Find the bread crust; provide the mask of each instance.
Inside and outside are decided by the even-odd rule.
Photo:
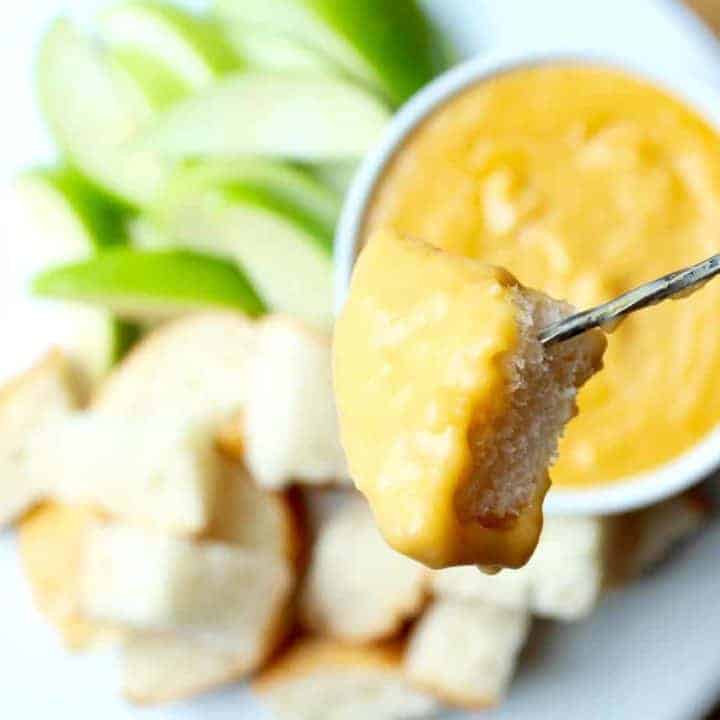
[[[439,707],[430,695],[413,688],[408,682],[402,668],[403,643],[350,646],[327,640],[306,637],[301,639],[252,682],[251,687],[279,718],[313,720],[318,717],[394,720],[433,716]]]
[[[38,430],[75,411],[80,405],[80,389],[74,380],[66,355],[60,350],[54,347],[38,363],[0,388],[0,425],[3,429],[0,444],[0,527],[17,519],[48,496],[51,478],[35,478],[30,468],[31,452],[29,444]]]
[[[91,646],[107,635],[108,629],[90,621],[82,615],[80,604],[79,577],[83,560],[86,534],[94,521],[103,515],[90,508],[70,507],[48,502],[38,507],[26,515],[20,523],[18,539],[21,562],[37,608],[60,633],[67,648],[73,650],[82,650]]]

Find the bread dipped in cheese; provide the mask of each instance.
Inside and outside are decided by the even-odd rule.
[[[358,259],[348,300],[337,324],[334,342],[334,378],[343,442],[354,481],[368,499],[382,533],[394,548],[434,568],[468,564],[519,568],[531,557],[542,527],[542,501],[549,486],[548,467],[555,457],[559,435],[576,411],[576,391],[600,368],[606,340],[599,330],[545,349],[538,340],[539,330],[571,312],[570,306],[523,287],[505,270],[442,251],[424,243],[383,232],[372,237]]]

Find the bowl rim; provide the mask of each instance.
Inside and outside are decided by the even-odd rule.
[[[335,310],[338,314],[345,300],[365,218],[373,199],[374,191],[387,166],[412,132],[434,111],[468,88],[493,77],[524,68],[567,64],[605,67],[618,70],[647,81],[685,103],[720,133],[720,89],[700,77],[689,68],[668,59],[651,58],[621,51],[601,52],[584,50],[555,52],[526,51],[516,48],[501,48],[465,62],[445,72],[414,96],[393,118],[377,146],[362,162],[346,197],[336,233],[334,264]],[[667,499],[711,476],[720,466],[720,423],[688,450],[655,469],[627,476],[603,485],[580,488],[552,487],[545,500],[544,509],[548,515],[604,515],[630,511]]]

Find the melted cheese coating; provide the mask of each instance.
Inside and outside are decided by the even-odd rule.
[[[513,301],[514,278],[503,270],[438,251],[427,244],[401,239],[389,233],[380,233],[367,244],[356,265],[349,299],[336,326],[334,346],[334,378],[343,441],[354,480],[369,501],[386,540],[399,551],[433,567],[473,563],[515,567],[524,564],[535,547],[542,524],[541,502],[548,485],[540,481],[536,495],[508,528],[486,527],[476,520],[461,520],[455,499],[475,470],[468,437],[475,425],[490,425],[503,412],[508,398],[505,358],[516,350],[519,341],[518,310]]]

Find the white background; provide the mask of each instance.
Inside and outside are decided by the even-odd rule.
[[[538,720],[572,718],[587,720],[680,720],[699,717],[720,692],[720,524],[676,555],[660,572],[621,594],[611,596],[590,622],[570,627],[540,626],[506,704],[500,711],[481,715],[489,720]],[[646,0],[424,0],[434,15],[453,37],[465,56],[499,43],[546,50],[623,47],[648,56],[670,56],[712,81],[720,83],[720,52],[709,32],[669,2]],[[53,633],[33,609],[28,591],[20,573],[12,537],[0,539],[0,719],[32,720],[50,717],[60,720],[150,718],[222,720],[265,717],[236,688],[183,706],[146,711],[130,708],[117,699],[117,683],[111,655],[70,657],[65,654]],[[0,65],[3,93],[0,109],[0,183],[4,183],[21,167],[52,158],[52,151],[33,105],[32,54],[43,28],[55,14],[69,10],[86,18],[101,4],[98,0],[26,0],[4,3],[0,12]],[[10,220],[14,211],[3,192],[0,225],[0,378],[31,361],[47,341],[49,329],[33,321],[33,311],[23,298],[23,245]]]

